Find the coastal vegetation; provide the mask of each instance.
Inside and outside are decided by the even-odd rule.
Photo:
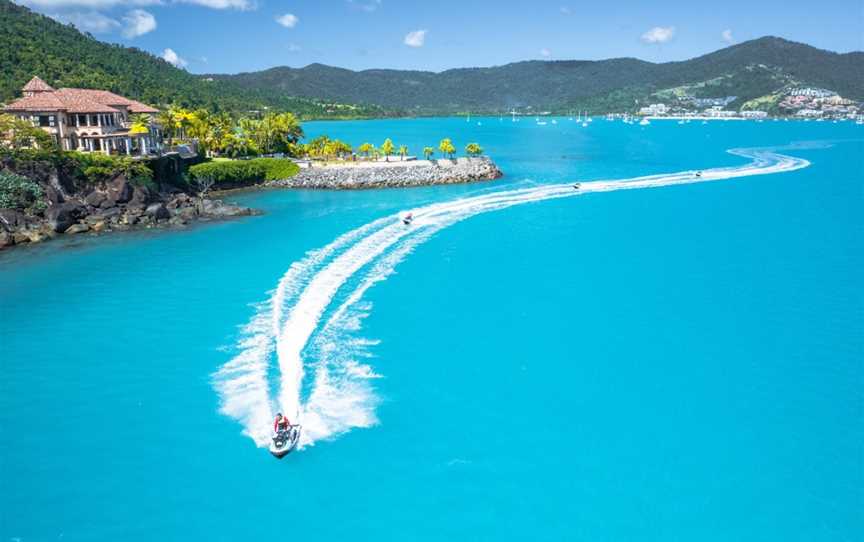
[[[31,214],[35,212],[44,211],[46,204],[43,198],[44,191],[39,184],[26,177],[7,171],[0,171],[0,209],[12,209],[18,211],[23,211]]]
[[[197,143],[199,149],[207,156],[217,156],[240,157],[279,153],[295,155],[301,150],[296,146],[304,134],[299,120],[290,112],[269,112],[259,116],[233,115],[226,112],[217,113],[204,109],[190,111],[174,105],[167,108],[160,113],[157,120],[165,133],[169,145],[194,139]]]
[[[259,183],[265,181],[272,181],[286,179],[293,176],[299,171],[299,167],[290,160],[275,158],[257,158],[249,160],[217,160],[194,165],[189,168],[189,174],[193,182],[200,186],[207,186],[211,183],[217,190],[221,185],[244,186]]]
[[[228,81],[218,81],[211,77],[194,75],[140,49],[98,42],[92,35],[81,32],[72,25],[65,25],[7,0],[0,0],[0,93],[0,102],[16,97],[19,90],[33,75],[38,75],[55,88],[68,87],[103,89],[160,107],[173,103],[185,108],[247,114],[251,111],[291,111],[300,118],[360,118],[386,116],[391,114],[383,107],[309,98],[298,98],[277,89],[249,89]]]

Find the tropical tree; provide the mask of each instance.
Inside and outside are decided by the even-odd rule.
[[[191,114],[183,108],[173,105],[159,114],[158,121],[168,138],[169,147],[173,142],[174,138],[185,138],[185,130],[188,126],[191,118]]]
[[[373,144],[365,142],[359,146],[358,150],[361,154],[365,155],[368,160],[371,153],[375,150]]]
[[[435,151],[436,150],[432,147],[428,146],[423,148],[423,153],[426,160],[430,160],[433,155],[434,155]]]
[[[402,161],[403,160],[404,161],[408,153],[408,147],[405,145],[400,145],[398,151]]]
[[[57,141],[53,136],[40,128],[35,126],[30,122],[8,114],[4,114],[0,113],[0,149],[7,148],[13,150],[34,147],[47,151],[54,151],[58,150]]]
[[[381,151],[384,155],[386,161],[389,161],[389,156],[393,154],[395,146],[391,139],[387,138],[384,142],[381,147]]]
[[[450,138],[446,138],[441,140],[438,147],[442,154],[446,154],[452,160],[456,152],[456,149],[452,142]]]
[[[474,157],[479,156],[483,153],[483,149],[479,144],[472,142],[467,145],[465,149],[467,154]]]
[[[136,136],[139,147],[142,153],[146,152],[146,147],[143,140],[144,136],[148,135],[150,131],[150,127],[152,120],[150,116],[145,114],[133,114],[130,118],[131,125],[129,131],[130,136]]]

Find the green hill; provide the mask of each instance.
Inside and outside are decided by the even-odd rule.
[[[226,81],[210,81],[177,68],[160,58],[138,49],[103,43],[69,25],[65,25],[6,0],[0,1],[0,102],[17,97],[21,87],[35,74],[53,86],[106,89],[153,105],[177,104],[186,107],[204,107],[217,110],[240,111],[259,110],[266,107],[292,111],[302,117],[377,116],[384,112],[380,108],[321,102],[308,97],[297,98],[267,89],[248,89]]]
[[[527,107],[563,111],[571,108],[588,109],[595,112],[631,110],[638,103],[654,100],[665,92],[685,92],[695,97],[738,96],[732,106],[772,93],[788,85],[806,85],[830,89],[852,99],[864,100],[864,53],[837,54],[771,36],[735,45],[691,60],[657,64],[629,58],[594,61],[528,61],[487,68],[454,69],[438,73],[419,71],[382,70],[353,71],[316,64],[297,69],[278,67],[263,71],[233,75],[212,75],[217,80],[235,83],[249,89],[264,89],[291,95],[369,103],[413,112],[499,111]]]
[[[776,103],[776,92],[794,86],[812,86],[829,89],[855,100],[864,100],[864,52],[839,54],[774,37],[766,37],[731,46],[703,56],[681,62],[653,63],[631,58],[596,61],[528,61],[487,68],[466,68],[436,72],[374,69],[354,71],[314,63],[302,68],[276,67],[269,70],[231,75],[194,76],[145,51],[101,42],[91,36],[5,0],[0,1],[0,101],[12,99],[34,74],[52,85],[107,89],[154,105],[177,104],[185,107],[235,111],[259,110],[266,107],[292,111],[304,118],[384,116],[390,111],[417,114],[469,112],[501,112],[516,108],[562,112],[573,109],[593,112],[629,111],[647,102],[678,99],[685,96],[699,98],[737,97],[728,107]]]

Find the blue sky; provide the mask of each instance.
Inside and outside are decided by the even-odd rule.
[[[829,3],[795,0],[731,0],[709,3],[676,0],[660,2],[544,1],[442,0],[425,2],[381,0],[15,0],[38,11],[91,32],[99,39],[145,49],[193,72],[234,73],[284,65],[299,67],[315,62],[355,69],[378,68],[420,69],[438,71],[455,67],[498,65],[527,59],[596,59],[630,56],[656,62],[686,59],[735,43],[766,35],[774,35],[839,52],[864,49],[864,1],[839,0]]]

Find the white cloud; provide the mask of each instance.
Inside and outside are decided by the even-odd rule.
[[[731,29],[727,29],[723,31],[722,30],[721,35],[723,41],[730,44],[735,42]]]
[[[162,57],[164,60],[178,68],[183,68],[187,65],[187,61],[180,57],[174,50],[170,48],[166,48],[163,52]]]
[[[298,17],[290,13],[275,17],[277,23],[287,28],[294,28],[299,21]]]
[[[543,48],[539,52],[542,57],[547,58],[551,57],[551,52],[549,49],[545,48]]]
[[[428,31],[424,29],[410,32],[405,36],[404,40],[404,44],[410,47],[418,48],[424,46],[425,42],[426,35]]]
[[[72,24],[79,30],[93,34],[100,34],[112,32],[119,28],[122,25],[116,20],[97,12],[75,12],[50,15],[51,17],[65,24]]]
[[[671,40],[675,33],[675,28],[671,26],[669,27],[655,27],[642,34],[641,39],[643,42],[651,44],[665,43]]]
[[[300,52],[302,49],[300,45],[294,43],[290,43],[288,46],[288,51],[293,53]]]
[[[127,13],[123,18],[124,27],[122,33],[125,38],[134,38],[150,32],[157,28],[157,23],[155,17],[148,12],[140,9],[135,9]]]
[[[564,15],[571,15],[572,13],[572,11],[570,7],[566,6],[562,6],[561,8],[560,6],[560,13]]]

